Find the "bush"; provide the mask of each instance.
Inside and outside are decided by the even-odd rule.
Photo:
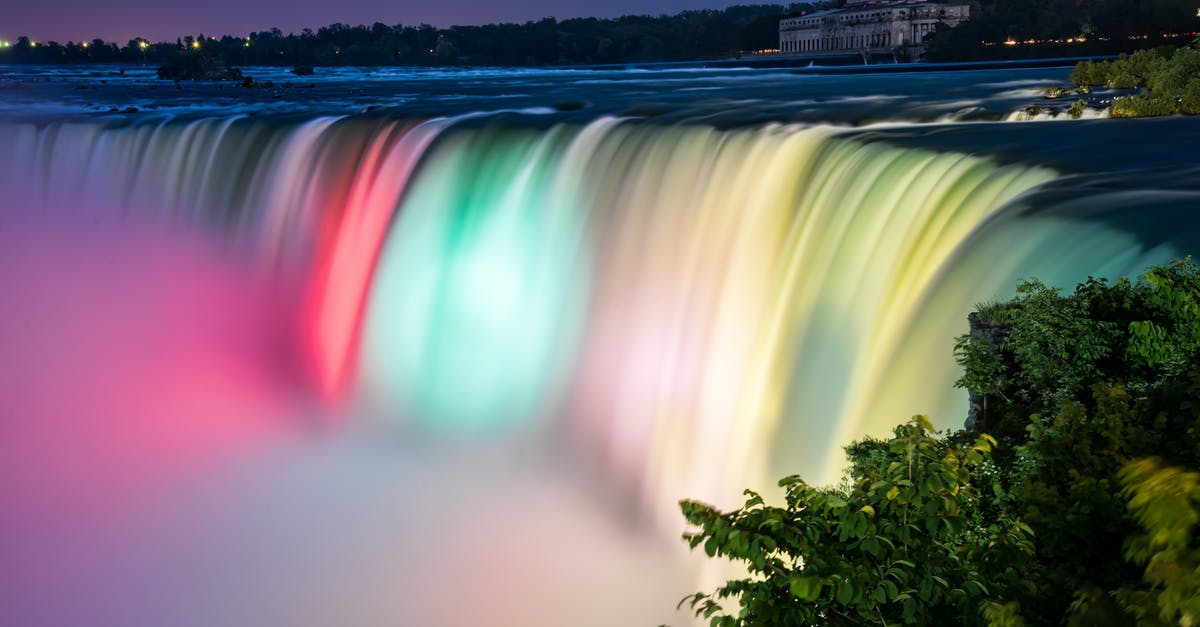
[[[1191,79],[1181,91],[1178,106],[1180,112],[1189,115],[1200,115],[1200,74]]]
[[[1086,86],[1092,87],[1097,86],[1103,86],[1108,83],[1107,72],[1108,65],[1091,61],[1082,61],[1075,66],[1070,76],[1070,80],[1076,85],[1081,87]]]
[[[793,475],[779,482],[787,491],[785,507],[769,506],[751,490],[744,507],[727,513],[691,500],[681,502],[682,511],[694,530],[683,535],[693,549],[701,546],[709,557],[721,556],[744,563],[752,576],[727,582],[712,593],[697,593],[682,600],[715,626],[908,624],[913,625],[978,625],[1016,622],[1014,598],[1026,593],[1027,566],[1034,550],[1029,527],[1007,518],[972,516],[982,489],[990,486],[971,473],[988,462],[995,440],[983,434],[972,441],[934,436],[928,417],[919,416],[896,428],[889,442],[866,441],[848,448],[851,454],[850,487],[844,491],[815,489]],[[726,614],[721,601],[735,599],[742,609],[734,614]]]
[[[1170,62],[1163,65],[1159,70],[1147,77],[1146,86],[1154,93],[1162,95],[1181,95],[1190,80],[1196,77],[1200,77],[1200,50],[1186,49],[1177,50]]]
[[[1105,86],[1114,89],[1130,89],[1135,88],[1141,84],[1141,79],[1133,73],[1128,65],[1115,65],[1107,72],[1106,77]]]
[[[1120,97],[1113,100],[1110,111],[1111,118],[1119,118],[1152,117],[1172,115],[1177,112],[1176,101],[1174,97],[1144,92],[1136,95]]]
[[[1200,86],[1192,83],[1200,79],[1200,50],[1193,48],[1176,49],[1164,46],[1151,51],[1140,51],[1128,56],[1123,55],[1112,61],[1099,63],[1088,61],[1079,62],[1071,73],[1071,80],[1081,88],[1098,85],[1116,89],[1131,89],[1141,86],[1148,87],[1149,93],[1114,99],[1110,115],[1120,118],[1159,116],[1177,113],[1200,114]]]

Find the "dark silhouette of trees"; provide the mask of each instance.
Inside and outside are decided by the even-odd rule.
[[[278,28],[252,33],[247,37],[210,37],[200,34],[168,42],[152,43],[142,39],[130,40],[125,46],[99,41],[60,44],[56,42],[35,43],[24,37],[8,48],[0,48],[0,63],[145,63],[157,66],[170,62],[180,63],[178,57],[199,54],[218,57],[227,66],[386,66],[490,65],[503,66],[551,66],[731,58],[747,51],[777,47],[779,18],[817,9],[811,4],[735,5],[723,10],[698,10],[658,16],[638,15],[612,19],[580,18],[559,21],[553,18],[525,22],[439,28],[429,25],[389,25],[381,23],[354,26],[338,23],[286,35]]]

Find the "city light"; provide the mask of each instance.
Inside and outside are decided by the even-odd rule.
[[[84,49],[88,48],[90,44],[86,41],[81,44]]]
[[[147,41],[141,40],[143,41],[139,41],[138,45],[140,49],[145,50],[147,49],[149,45]]]
[[[195,40],[194,42],[193,40],[192,47],[195,49],[199,49],[201,45],[199,40]]]

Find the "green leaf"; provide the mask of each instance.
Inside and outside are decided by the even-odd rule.
[[[790,590],[793,595],[802,601],[807,602],[812,602],[819,598],[822,585],[820,580],[814,577],[802,577],[793,578],[790,583]]]

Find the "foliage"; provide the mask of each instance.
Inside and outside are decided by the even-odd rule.
[[[1122,55],[1116,60],[1105,62],[1083,61],[1076,65],[1070,78],[1078,86],[1103,86],[1119,89],[1131,89],[1143,86],[1150,90],[1138,94],[1114,98],[1110,115],[1121,118],[1163,116],[1178,113],[1193,115],[1200,114],[1200,50],[1188,47],[1177,49],[1165,47],[1150,51],[1140,51],[1128,56]]]
[[[1120,472],[1123,494],[1129,499],[1128,507],[1142,529],[1127,542],[1125,554],[1129,561],[1143,568],[1143,585],[1136,588],[1124,588],[1115,592],[1114,596],[1123,607],[1143,625],[1196,625],[1200,620],[1200,550],[1193,532],[1200,521],[1200,473],[1167,466],[1160,459],[1152,457],[1128,463]]]
[[[745,564],[751,576],[727,582],[712,593],[698,593],[683,600],[714,626],[758,625],[955,624],[1019,625],[1015,607],[1007,602],[1024,593],[1025,567],[1034,551],[1030,531],[1026,525],[1001,516],[986,523],[973,515],[980,491],[972,481],[972,471],[988,461],[995,441],[985,434],[968,443],[951,438],[937,439],[927,418],[920,415],[897,429],[889,442],[864,441],[851,447],[850,488],[843,492],[813,488],[794,475],[779,482],[786,489],[785,507],[769,506],[753,491],[742,508],[726,513],[701,503],[682,501],[683,514],[694,528],[683,536],[693,548],[701,546],[710,557],[722,556]],[[741,608],[735,615],[726,613],[721,602],[735,599]]]
[[[1133,0],[971,0],[971,20],[955,28],[936,32],[928,43],[927,59],[938,61],[1092,56],[1125,53],[1161,43],[1182,46],[1190,42],[1196,29],[1195,4],[1174,0],[1158,0],[1151,2]],[[1018,41],[1019,45],[1004,45],[1005,40]]]
[[[1163,436],[1176,437],[1181,434],[1154,403],[1132,397],[1127,389],[1119,385],[1097,385],[1088,404],[1069,400],[1052,416],[1032,418],[1027,441],[1017,447],[1017,457],[1004,477],[1016,498],[1006,504],[1035,530],[1039,540],[1038,561],[1040,566],[1034,578],[1038,591],[1028,608],[1039,617],[1069,616],[1078,625],[1128,624],[1128,618],[1105,592],[1136,584],[1140,574],[1125,560],[1121,550],[1122,542],[1135,531],[1135,523],[1126,513],[1117,471],[1132,459],[1170,449],[1174,444]]]
[[[1114,99],[1110,109],[1110,117],[1117,118],[1157,117],[1171,115],[1177,112],[1176,100],[1172,97],[1159,95],[1144,92],[1136,95],[1125,96]]]
[[[1008,413],[989,417],[989,428],[1008,437],[1021,437],[1029,415],[1053,413],[1064,399],[1088,399],[1092,385],[1120,382],[1138,394],[1165,378],[1184,374],[1189,359],[1200,347],[1200,268],[1188,259],[1149,269],[1137,282],[1088,278],[1067,296],[1034,280],[1020,283],[1010,309],[1011,322],[986,343],[967,334],[956,340],[956,357],[965,374],[956,384],[977,395],[995,397],[1007,405]]]
[[[1086,102],[1083,100],[1075,100],[1069,107],[1067,111],[1069,116],[1075,119],[1077,119],[1081,117],[1086,108]]]
[[[1033,280],[1021,283],[1012,301],[981,303],[970,316],[971,332],[957,339],[956,353],[965,373],[960,381],[990,414],[970,429],[934,437],[924,417],[898,427],[890,441],[863,440],[846,448],[851,463],[842,488],[818,490],[793,477],[781,481],[787,492],[785,507],[770,507],[754,492],[742,508],[725,514],[701,503],[683,502],[683,512],[694,529],[684,536],[695,548],[745,564],[750,576],[683,600],[713,625],[985,624],[990,625],[1146,626],[1195,625],[1200,621],[1200,544],[1194,534],[1200,522],[1200,471],[1200,449],[1200,268],[1187,259],[1149,268],[1137,281],[1088,279],[1068,294]],[[981,435],[980,423],[997,439]]]
[[[29,63],[134,62],[161,64],[171,56],[196,50],[194,45],[219,57],[226,65],[311,66],[366,65],[475,65],[528,66],[669,61],[733,57],[741,52],[778,46],[778,20],[785,15],[816,10],[811,4],[730,6],[722,10],[691,10],[672,15],[632,15],[611,19],[579,18],[559,21],[552,17],[520,24],[508,23],[438,28],[428,25],[379,24],[353,26],[337,23],[319,29],[287,34],[275,29],[252,33],[247,37],[187,37],[171,42],[140,45],[145,40],[134,40],[124,47],[96,40],[88,44],[47,42],[35,45],[24,37],[9,48],[0,48],[0,63]]]
[[[1131,604],[1140,591],[1141,572],[1125,559],[1121,546],[1137,529],[1137,520],[1127,512],[1118,470],[1135,459],[1159,455],[1174,464],[1200,468],[1200,370],[1200,269],[1188,259],[1148,269],[1138,281],[1088,279],[1067,296],[1036,281],[1023,282],[1010,305],[1009,321],[984,333],[973,318],[972,333],[959,338],[955,350],[965,373],[958,384],[991,401],[982,404],[988,414],[982,423],[1002,443],[995,461],[995,492],[980,505],[1026,521],[1038,536],[1038,567],[1031,578],[1037,592],[1025,602],[1026,615],[1054,623],[1064,620],[1073,625],[1126,625],[1142,614]]]

